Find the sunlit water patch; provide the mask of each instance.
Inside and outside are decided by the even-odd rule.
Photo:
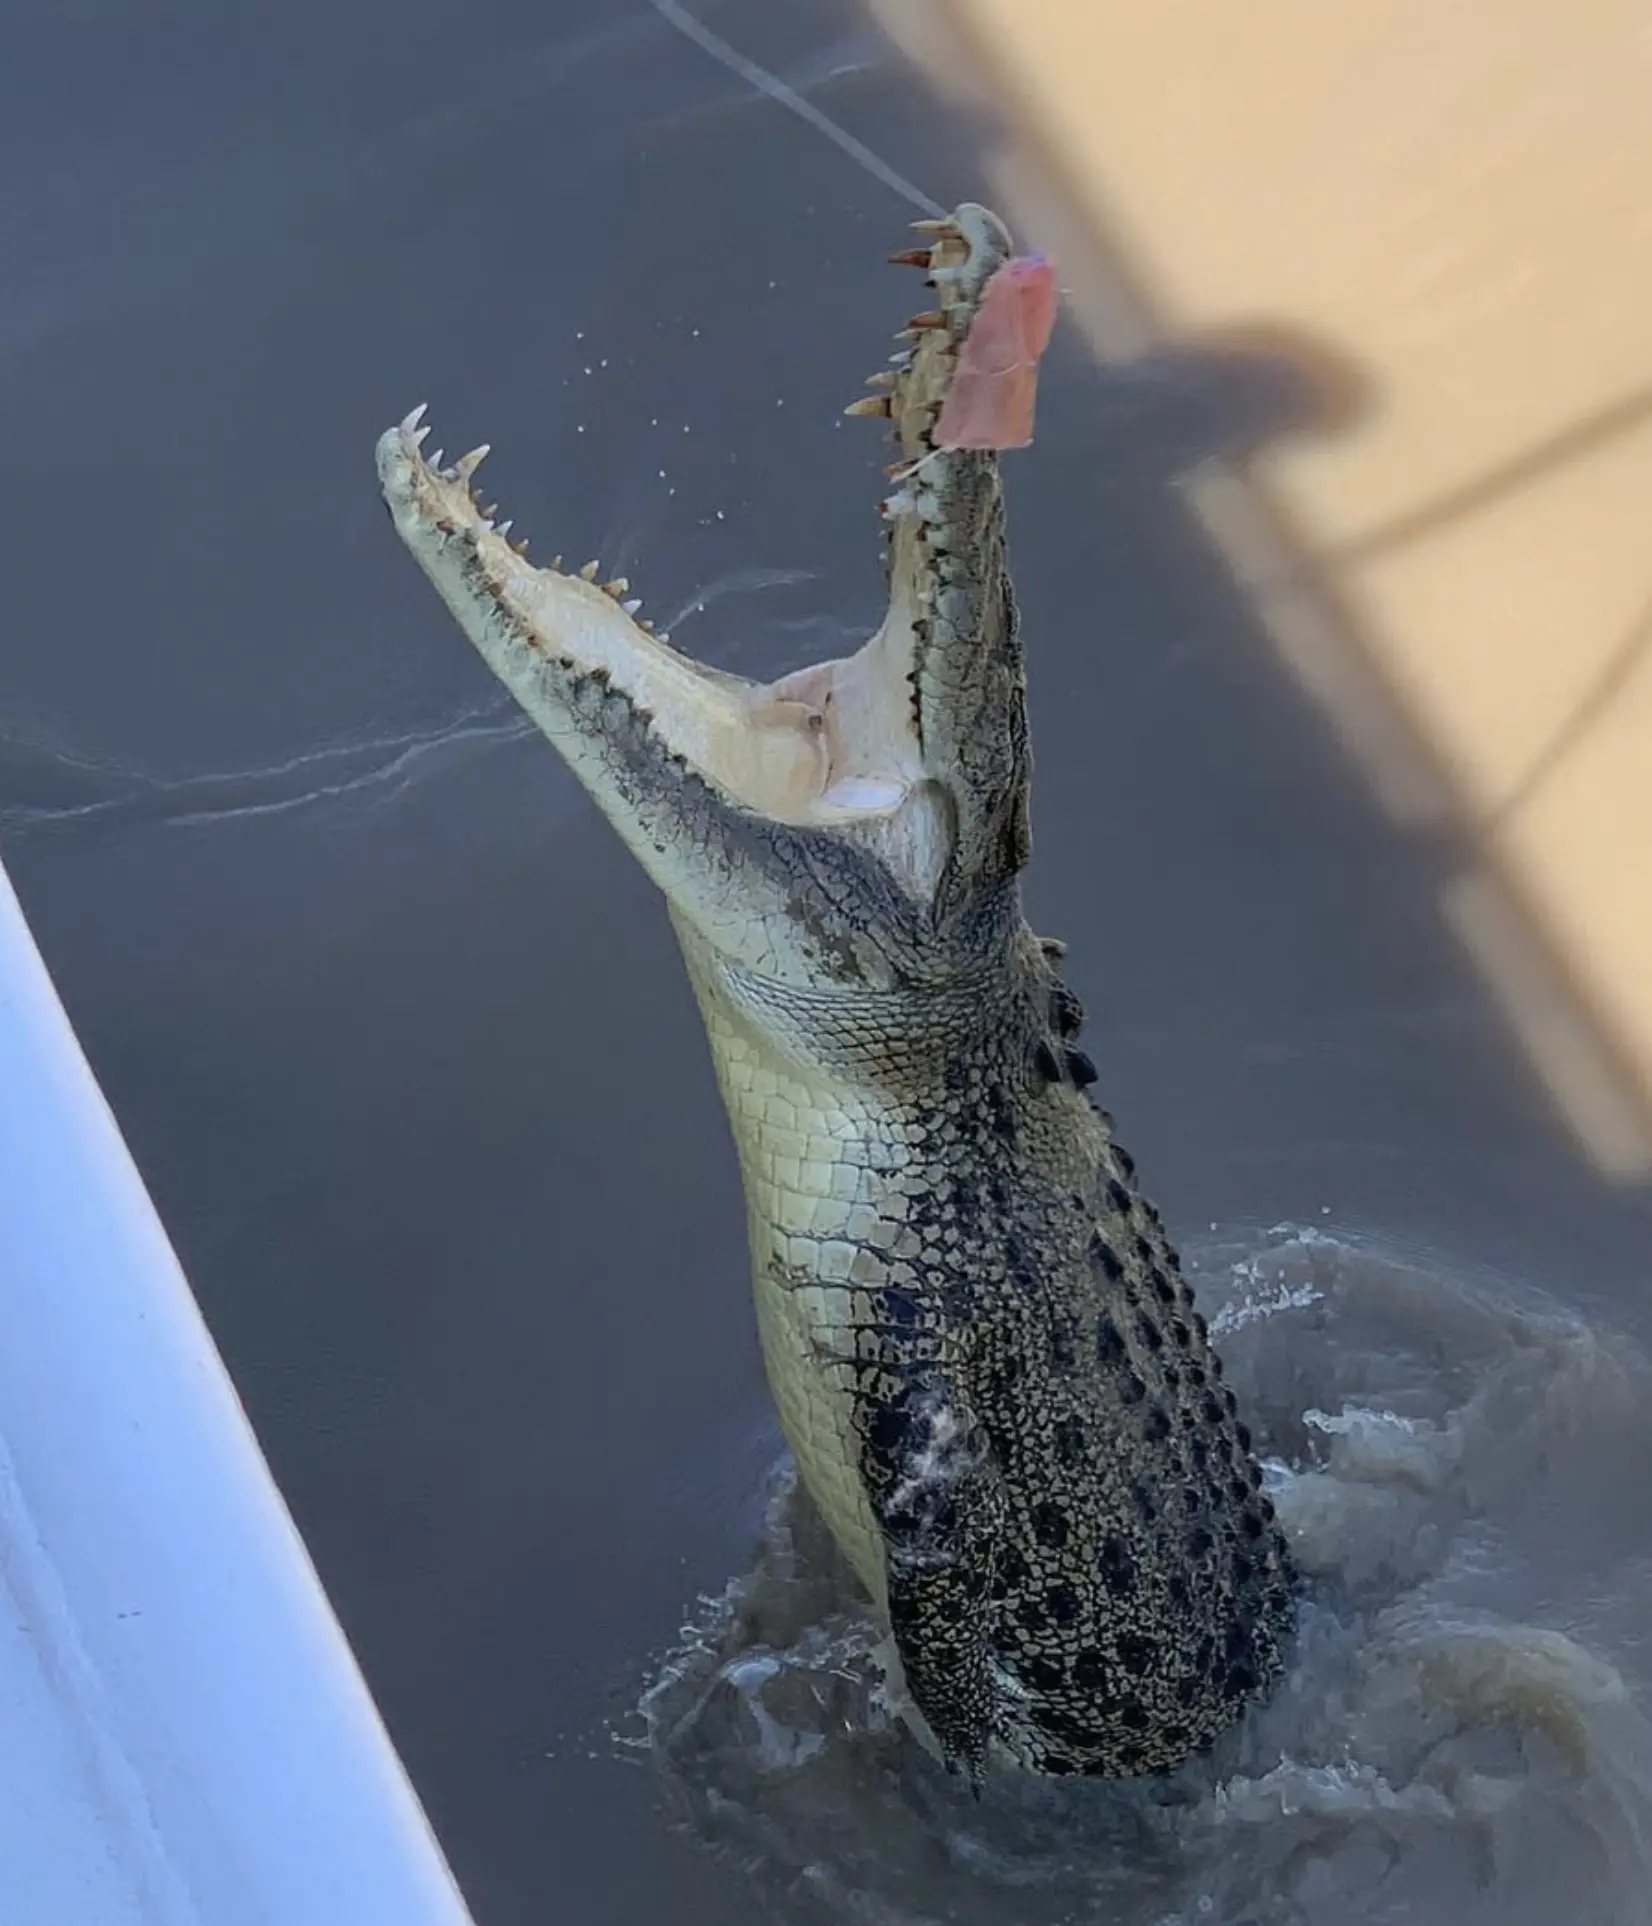
[[[874,1626],[810,1506],[778,1472],[754,1569],[700,1609],[641,1702],[645,1741],[682,1823],[751,1869],[777,1919],[917,1926],[1293,1926],[1297,1925],[1612,1926],[1645,1920],[1652,1886],[1652,1727],[1641,1704],[1652,1649],[1652,1371],[1627,1341],[1502,1284],[1310,1233],[1282,1230],[1246,1249],[1207,1247],[1190,1264],[1235,1385],[1251,1411],[1276,1501],[1305,1577],[1300,1628],[1289,1676],[1271,1702],[1175,1778],[1131,1783],[1047,1781],[999,1768],[978,1801],[910,1739],[890,1698]]]

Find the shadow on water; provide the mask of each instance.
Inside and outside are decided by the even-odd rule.
[[[1046,1781],[1000,1769],[979,1802],[907,1736],[886,1691],[875,1632],[846,1571],[787,1470],[778,1471],[755,1568],[700,1608],[640,1702],[643,1738],[685,1827],[753,1871],[783,1919],[1036,1926],[1105,1920],[1123,1926],[1332,1926],[1332,1922],[1623,1922],[1641,1918],[1652,1867],[1652,1728],[1640,1704],[1652,1571],[1637,1541],[1635,1499],[1652,1458],[1652,1370],[1634,1347],[1555,1306],[1403,1255],[1282,1228],[1248,1249],[1206,1247],[1192,1266],[1235,1382],[1255,1415],[1273,1490],[1306,1578],[1293,1668],[1272,1702],[1176,1778],[1127,1784]]]

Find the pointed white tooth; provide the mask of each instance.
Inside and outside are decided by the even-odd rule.
[[[635,616],[642,606],[641,598],[630,598],[621,603],[622,610],[629,615]]]
[[[888,357],[888,365],[897,368],[905,368],[909,363],[911,358],[907,351]]]
[[[623,596],[630,586],[627,578],[622,575],[614,578],[604,585],[604,591],[616,600]]]
[[[581,566],[578,573],[582,579],[594,582],[599,572],[600,564],[598,560],[592,559]]]
[[[401,431],[405,434],[411,434],[419,425],[428,407],[428,403],[421,403],[406,416],[401,424]]]
[[[892,389],[896,384],[897,377],[893,373],[886,370],[880,370],[867,378],[867,386],[882,389]]]
[[[433,456],[428,458],[428,465],[438,470],[442,469],[444,462],[444,451],[438,447]]]
[[[456,466],[457,475],[461,480],[468,481],[482,461],[490,451],[490,445],[482,444],[460,458]]]
[[[512,517],[498,524],[496,532],[503,537],[508,537],[511,530],[514,525],[514,521]]]

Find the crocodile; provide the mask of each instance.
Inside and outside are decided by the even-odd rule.
[[[1062,947],[1029,929],[1018,888],[1030,851],[1025,679],[996,448],[944,446],[935,428],[988,282],[1013,256],[1004,224],[967,202],[892,259],[922,269],[935,304],[899,332],[900,352],[851,412],[888,420],[898,457],[883,504],[889,586],[887,618],[857,652],[762,684],[695,662],[651,629],[624,579],[534,563],[472,487],[482,448],[451,465],[423,455],[423,408],[380,438],[377,470],[395,528],[481,655],[560,752],[663,895],[702,1014],[744,1181],[757,1317],[767,1374],[800,1477],[880,1616],[914,1732],[979,1789],[988,1766],[1117,1777],[1168,1772],[1210,1745],[1280,1676],[1294,1618],[1294,1575],[1253,1444],[1172,1242],[1090,1089],[1097,1073],[1077,1042],[1083,1010],[1061,975]]]

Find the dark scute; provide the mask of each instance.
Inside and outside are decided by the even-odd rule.
[[[1099,1561],[1103,1580],[1111,1594],[1121,1598],[1133,1595],[1138,1582],[1135,1564],[1126,1541],[1117,1533],[1107,1534],[1102,1544]]]
[[[1145,1395],[1146,1387],[1142,1378],[1133,1370],[1126,1375],[1121,1388],[1121,1398],[1125,1405],[1132,1406],[1140,1402]]]
[[[1116,1325],[1110,1316],[1103,1314],[1097,1322],[1096,1349],[1098,1361],[1104,1366],[1116,1366],[1126,1359],[1126,1348]]]
[[[1095,1064],[1085,1051],[1069,1047],[1065,1053],[1066,1071],[1076,1088],[1083,1089],[1097,1082],[1098,1073]]]
[[[1093,1648],[1082,1652],[1073,1666],[1073,1680],[1076,1685],[1089,1692],[1102,1693],[1108,1690],[1111,1684],[1111,1672],[1101,1653]]]
[[[1211,1532],[1202,1525],[1193,1527],[1187,1535],[1186,1543],[1189,1556],[1196,1560],[1202,1559],[1210,1553],[1214,1543]]]
[[[1155,1403],[1150,1405],[1144,1415],[1143,1433],[1148,1443],[1161,1443],[1170,1436],[1171,1428],[1170,1419],[1163,1407]]]
[[[1081,1601],[1076,1587],[1063,1579],[1049,1586],[1044,1595],[1044,1603],[1051,1620],[1057,1624],[1070,1624],[1076,1621],[1081,1612]]]
[[[1065,1546],[1069,1535],[1068,1519],[1063,1509],[1052,1501],[1044,1501],[1034,1507],[1032,1514],[1033,1532],[1039,1544],[1051,1550],[1058,1550]]]
[[[1145,1731],[1149,1724],[1149,1716],[1145,1708],[1137,1701],[1127,1700],[1121,1707],[1118,1715],[1120,1722],[1130,1729],[1136,1731]]]
[[[1137,1480],[1132,1487],[1132,1501],[1137,1512],[1144,1522],[1152,1523],[1158,1515],[1158,1507],[1153,1495],[1146,1485]]]
[[[1082,1012],[1077,998],[1063,985],[1058,983],[1052,988],[1047,1005],[1048,1022],[1059,1040],[1065,1040],[1076,1035],[1082,1027]]]
[[[1036,1070],[1049,1084],[1063,1081],[1062,1065],[1055,1049],[1047,1039],[1040,1037],[1033,1048],[1033,1063]]]
[[[1150,1350],[1155,1351],[1162,1349],[1164,1341],[1162,1330],[1154,1319],[1144,1313],[1137,1318],[1137,1327],[1139,1334]]]
[[[1048,1691],[1056,1689],[1064,1683],[1064,1676],[1060,1665],[1051,1659],[1035,1655],[1017,1662],[1017,1670],[1023,1682],[1037,1690]]]
[[[1247,1453],[1251,1452],[1253,1440],[1251,1429],[1241,1420],[1237,1425],[1235,1434],[1241,1450]]]
[[[1106,1188],[1106,1193],[1109,1206],[1116,1214],[1128,1216],[1132,1208],[1133,1200],[1131,1192],[1117,1178],[1109,1178]]]
[[[1152,1279],[1153,1289],[1160,1302],[1167,1307],[1173,1306],[1177,1301],[1177,1294],[1173,1278],[1167,1273],[1161,1270],[1155,1270]]]
[[[1108,1242],[1097,1233],[1092,1239],[1091,1252],[1094,1262],[1109,1282],[1116,1283],[1123,1278],[1125,1269],[1122,1259]]]
[[[1137,1677],[1143,1677],[1153,1669],[1156,1652],[1153,1642],[1142,1634],[1126,1631],[1116,1640],[1116,1649],[1121,1663],[1128,1672]]]
[[[1137,1167],[1135,1161],[1128,1151],[1115,1142],[1111,1147],[1114,1159],[1124,1173],[1126,1179],[1134,1179]]]
[[[1066,1465],[1073,1466],[1083,1463],[1087,1457],[1088,1441],[1082,1421],[1076,1417],[1068,1416],[1058,1421],[1055,1428],[1054,1439],[1057,1456]]]

